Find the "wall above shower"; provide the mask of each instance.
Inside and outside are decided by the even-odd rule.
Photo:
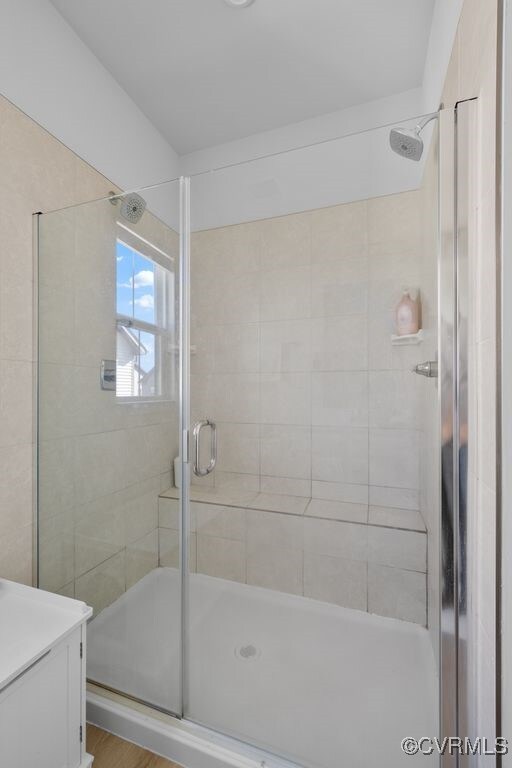
[[[85,4],[75,0],[52,0],[52,4],[180,155],[243,138],[420,87],[422,83],[435,0],[358,0],[357,4],[350,0],[288,0],[256,2],[242,13],[235,13],[221,0],[154,0],[150,4],[133,0],[90,0]],[[364,56],[360,47],[364,39]]]
[[[334,81],[343,54],[342,36],[364,17],[342,3],[323,0],[320,5],[302,2],[283,2],[276,23],[265,22],[270,4],[265,0],[239,12],[229,8],[222,0],[142,4],[133,2],[87,3],[40,0],[6,0],[3,6],[5,23],[0,30],[0,93],[122,189],[134,189],[184,175],[330,139],[432,111],[438,107],[462,0],[424,0],[409,13],[409,3],[398,0],[384,4],[369,0],[356,6],[365,13],[364,37],[366,41],[364,62],[358,51],[343,68],[358,84],[356,91]],[[228,101],[215,97],[200,100],[195,90],[180,82],[183,103],[165,81],[165,68],[177,49],[173,38],[186,22],[193,8],[194,34],[184,36],[188,44],[177,71],[204,67],[204,60],[214,73],[222,35],[229,36],[224,73],[217,86],[227,91],[233,79],[239,78],[239,90],[232,93],[238,104],[249,103],[257,118],[243,128]],[[332,24],[336,45],[326,62],[323,48],[320,80],[300,76],[305,61],[309,72],[314,71],[319,51],[307,54],[312,38],[322,39],[320,25],[333,18],[351,22],[339,35],[339,23]],[[187,136],[198,130],[211,132],[194,141],[194,151],[172,137],[171,130],[187,117]],[[289,58],[296,66],[290,87],[274,57],[284,56],[293,42],[297,43]],[[165,125],[142,100],[153,92],[170,123]],[[160,56],[155,45],[146,45],[144,29],[162,30]],[[121,29],[137,36],[133,46],[120,47],[115,37]],[[255,50],[243,46],[243,28],[248,25],[254,41],[266,41]],[[269,173],[253,194],[266,195],[274,186]],[[161,199],[154,213],[164,219],[172,206]],[[312,199],[293,210],[316,208],[330,203]],[[152,23],[154,13],[162,20],[170,13],[176,15],[171,24]],[[217,221],[196,222],[198,228],[228,223],[225,216]],[[380,67],[370,67],[366,59],[380,51]],[[259,86],[243,75],[248,61]],[[242,65],[229,71],[228,56],[233,54]],[[205,46],[196,22],[199,17],[208,35]],[[414,187],[399,180],[391,192]],[[208,108],[208,120],[201,119],[196,108]],[[132,65],[130,47],[137,51],[137,67]],[[129,66],[118,72],[125,55],[130,57]],[[76,83],[95,83],[85,93]],[[313,24],[304,25],[304,15],[313,13]],[[305,45],[298,45],[304,33],[298,26],[308,31]],[[261,215],[279,215],[284,210],[277,208]],[[305,88],[319,92],[308,101]],[[240,210],[236,221],[247,220],[246,211]],[[139,91],[122,78],[133,77]],[[350,199],[348,194],[341,194],[335,204]],[[215,24],[206,23],[206,14],[213,15]],[[368,188],[362,198],[376,194]],[[272,46],[272,59],[266,45]]]
[[[218,173],[204,173],[194,178],[194,188],[191,200],[191,225],[193,231],[206,230],[260,220],[416,190],[420,188],[433,129],[431,124],[422,133],[426,149],[420,162],[413,162],[392,152],[389,143],[390,127],[385,124],[379,128],[346,134],[341,138],[322,142],[296,150],[283,152],[228,168]],[[402,126],[412,132],[420,119],[411,112],[409,117],[394,118],[393,126]],[[353,115],[352,124],[358,120]],[[387,105],[384,114],[390,109]]]

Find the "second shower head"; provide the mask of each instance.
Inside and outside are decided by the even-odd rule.
[[[403,157],[416,161],[420,161],[423,151],[424,144],[417,129],[413,130],[401,127],[391,129],[389,139],[391,149],[396,153]]]
[[[422,156],[424,147],[424,142],[420,135],[426,125],[437,117],[437,113],[426,117],[417,124],[414,129],[401,127],[392,128],[389,135],[389,141],[391,149],[396,153],[402,157],[416,161],[420,160]]]

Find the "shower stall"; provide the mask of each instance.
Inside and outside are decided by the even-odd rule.
[[[112,197],[38,216],[38,578],[40,587],[84,600],[95,609],[88,631],[89,700],[93,719],[143,742],[144,727],[159,730],[154,749],[178,760],[184,743],[204,756],[198,765],[395,766],[410,759],[400,750],[404,737],[439,734],[440,644],[457,642],[452,583],[440,574],[442,543],[440,378],[434,377],[439,355],[439,121],[432,119],[421,134],[425,145],[418,163],[389,149],[390,128],[397,124],[195,174],[139,191],[129,197],[114,189]],[[404,289],[420,298],[421,322],[417,333],[397,337],[394,311]],[[421,118],[398,122],[412,135]],[[442,572],[454,574],[449,550]]]

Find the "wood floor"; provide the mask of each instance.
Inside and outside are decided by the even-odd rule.
[[[181,768],[176,764],[102,730],[93,725],[87,724],[87,740],[86,745],[88,753],[94,756],[93,768]]]

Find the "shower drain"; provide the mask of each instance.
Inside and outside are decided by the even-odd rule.
[[[239,658],[244,661],[252,661],[256,659],[261,655],[261,651],[257,647],[252,644],[243,644],[235,648],[235,655]]]

